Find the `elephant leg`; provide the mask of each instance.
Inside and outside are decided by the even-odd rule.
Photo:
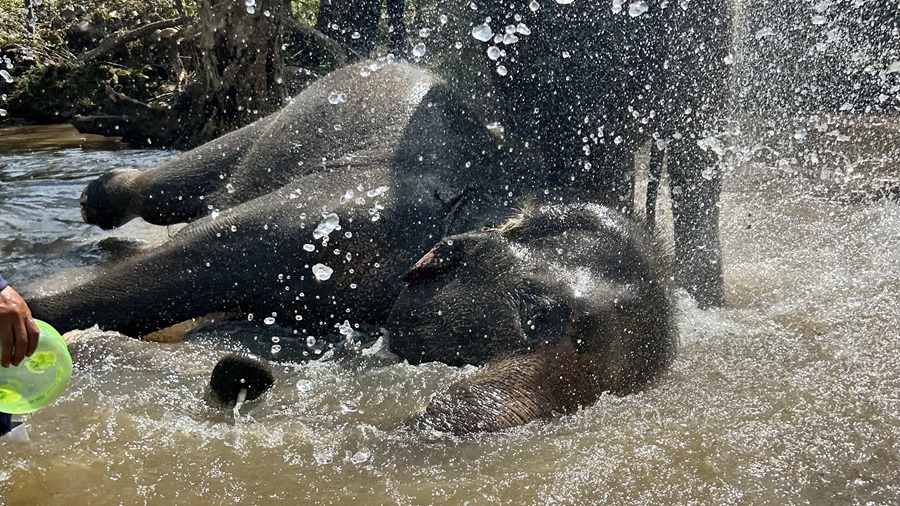
[[[593,403],[601,391],[593,375],[589,356],[576,354],[570,338],[566,337],[557,344],[543,346],[531,354],[510,356],[489,362],[475,375],[452,386],[432,399],[425,411],[412,419],[410,424],[415,427],[425,427],[456,434],[497,431],[525,424],[533,420],[547,418],[556,413],[570,413],[582,406]]]
[[[719,197],[721,189],[721,173],[715,153],[703,150],[695,140],[684,139],[670,145],[668,153],[669,157],[667,166],[673,205],[675,256],[675,279],[677,284],[687,290],[695,299],[701,308],[715,307],[724,305],[723,276],[719,235]]]
[[[215,193],[223,190],[227,183],[227,176],[257,139],[278,114],[276,113],[192,150],[178,155],[157,167],[147,170],[124,169],[114,170],[89,183],[81,195],[82,216],[85,222],[108,230],[120,226],[139,216],[150,223],[164,225],[192,221],[210,213],[210,206],[215,206]]]

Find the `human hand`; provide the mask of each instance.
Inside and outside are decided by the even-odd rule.
[[[7,368],[10,364],[18,366],[24,358],[32,355],[37,348],[40,331],[32,317],[31,312],[24,300],[10,285],[0,291],[0,350],[0,365]]]

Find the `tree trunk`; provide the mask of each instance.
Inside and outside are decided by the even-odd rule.
[[[237,128],[244,126],[280,108],[284,104],[285,92],[282,75],[284,65],[281,53],[282,28],[281,17],[291,16],[289,0],[237,0],[201,0],[198,4],[198,16],[200,24],[200,94],[204,104],[202,114],[206,119],[195,138],[195,143],[211,140]]]

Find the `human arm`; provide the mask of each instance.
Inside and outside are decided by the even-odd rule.
[[[0,366],[7,367],[11,364],[18,366],[24,358],[32,355],[37,346],[40,333],[27,305],[18,293],[0,275]]]

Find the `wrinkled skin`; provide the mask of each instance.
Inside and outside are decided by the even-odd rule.
[[[167,243],[145,255],[115,266],[98,278],[64,292],[30,300],[33,314],[63,330],[97,325],[136,337],[184,320],[214,312],[277,314],[278,321],[313,335],[322,335],[344,321],[382,323],[402,285],[402,275],[435,240],[446,235],[498,224],[507,213],[506,206],[534,184],[529,178],[541,178],[517,152],[505,147],[452,96],[441,81],[425,71],[404,64],[388,64],[366,77],[361,76],[362,65],[339,70],[313,84],[280,112],[146,171],[118,170],[89,184],[81,198],[85,220],[109,228],[139,217],[159,225],[194,221]],[[341,228],[330,233],[327,245],[312,236],[326,214],[336,213]],[[312,269],[320,263],[334,270],[329,280],[317,281]],[[332,105],[337,92],[346,102]],[[305,244],[315,245],[315,251],[304,250]]]
[[[452,365],[485,365],[472,377],[436,396],[414,423],[456,433],[500,430],[590,404],[603,392],[626,394],[639,390],[665,370],[674,356],[677,339],[669,284],[670,272],[667,259],[645,228],[609,208],[566,197],[566,203],[531,205],[500,228],[445,237],[406,274],[407,285],[396,301],[387,323],[390,351],[413,364],[437,360]]]

